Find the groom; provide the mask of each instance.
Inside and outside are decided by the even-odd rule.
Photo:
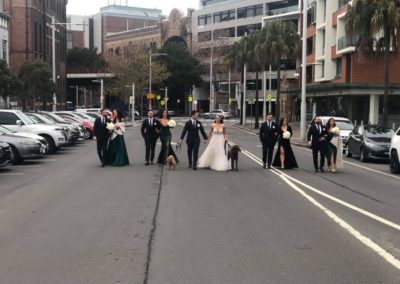
[[[271,112],[266,116],[266,120],[261,126],[259,134],[260,140],[262,144],[263,155],[262,158],[263,163],[263,167],[265,170],[268,160],[268,169],[271,169],[272,158],[275,145],[277,141],[278,137],[278,131],[279,127],[277,123],[273,121],[273,117]]]
[[[190,120],[186,122],[179,142],[177,142],[181,144],[187,132],[188,134],[186,141],[188,149],[189,168],[193,168],[193,170],[197,170],[197,165],[198,155],[200,143],[199,129],[204,139],[204,143],[206,143],[208,138],[206,133],[200,121],[198,121],[198,111],[192,111],[192,116]]]
[[[104,167],[105,163],[104,159],[107,148],[107,146],[109,138],[109,132],[107,128],[107,124],[111,121],[107,118],[107,114],[105,109],[100,110],[101,116],[97,118],[96,119],[94,123],[94,136],[96,140],[97,144],[97,152],[101,163],[101,167]]]

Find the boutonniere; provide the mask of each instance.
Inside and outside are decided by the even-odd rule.
[[[275,129],[275,126],[272,126],[273,129]]]
[[[197,128],[200,128],[200,125],[198,123]]]
[[[156,123],[152,124],[155,126],[158,124]]]

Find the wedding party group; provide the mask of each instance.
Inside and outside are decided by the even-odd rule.
[[[222,116],[217,115],[207,132],[198,118],[198,111],[193,111],[190,118],[184,125],[183,130],[175,148],[172,147],[172,128],[176,127],[176,122],[169,117],[168,113],[165,109],[158,120],[155,116],[153,111],[149,111],[146,118],[142,121],[141,132],[145,146],[145,166],[151,165],[155,163],[157,141],[160,139],[161,147],[156,163],[174,168],[179,161],[176,150],[181,148],[183,140],[186,139],[188,161],[190,169],[206,168],[217,171],[227,171],[233,169],[233,163],[230,165],[227,153],[227,130]],[[293,135],[293,131],[286,118],[281,118],[278,125],[273,119],[273,115],[269,112],[260,128],[259,137],[262,147],[262,153],[263,169],[270,168],[288,169],[299,168],[290,142]],[[115,166],[124,166],[130,164],[125,143],[124,136],[126,127],[122,112],[116,109],[112,111],[111,115],[103,108],[100,117],[96,119],[94,126],[94,135],[97,142],[97,151],[102,167],[106,165]],[[312,149],[315,172],[324,172],[325,159],[327,160],[328,170],[333,173],[338,169],[343,168],[342,152],[343,148],[340,132],[333,118],[329,119],[327,125],[322,125],[321,117],[316,117],[307,134],[307,141]],[[199,151],[202,139],[207,146],[199,159]],[[275,146],[277,149],[274,155]]]

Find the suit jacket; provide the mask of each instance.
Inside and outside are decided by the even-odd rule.
[[[271,122],[271,128],[268,127],[268,122],[264,122],[261,126],[259,134],[260,140],[262,142],[276,143],[276,142],[278,138],[279,127],[277,123],[272,121]]]
[[[95,119],[94,126],[94,132],[93,136],[97,137],[99,139],[105,138],[109,136],[109,130],[105,127],[107,127],[107,123],[110,123],[110,121],[108,118],[104,118],[106,123],[102,124],[102,119],[103,118],[99,117]]]
[[[318,146],[323,143],[319,140],[322,136],[323,137],[327,138],[327,128],[323,125],[322,124],[320,125],[321,129],[321,132],[319,132],[316,124],[314,124],[310,126],[310,127],[307,134],[307,141],[310,142],[310,141],[312,142],[312,146]]]
[[[149,122],[149,118],[147,118],[143,121],[141,129],[142,136],[146,139],[149,138],[158,138],[159,134],[160,123],[157,119],[153,118],[153,125],[150,125]]]
[[[199,129],[204,139],[205,140],[209,139],[208,138],[206,133],[200,121],[196,120],[196,126],[193,125],[192,120],[188,120],[185,125],[181,136],[181,140],[183,140],[187,132],[187,135],[188,133],[186,141],[187,143],[191,143],[194,141],[198,141],[200,140]]]

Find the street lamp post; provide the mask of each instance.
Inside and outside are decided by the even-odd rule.
[[[307,2],[308,4],[307,0],[303,0],[303,22],[302,33],[303,31],[302,40],[302,79],[301,98],[301,102],[300,125],[300,139],[305,140],[306,132],[306,82],[307,50],[307,14],[308,7]]]
[[[160,89],[165,91],[165,99],[164,97],[165,105],[165,110],[168,110],[168,87],[163,88],[165,89]]]
[[[214,30],[212,30],[211,33],[211,45],[210,64],[210,102],[209,104],[210,112],[214,110],[214,102],[213,83],[213,66],[214,48]]]

